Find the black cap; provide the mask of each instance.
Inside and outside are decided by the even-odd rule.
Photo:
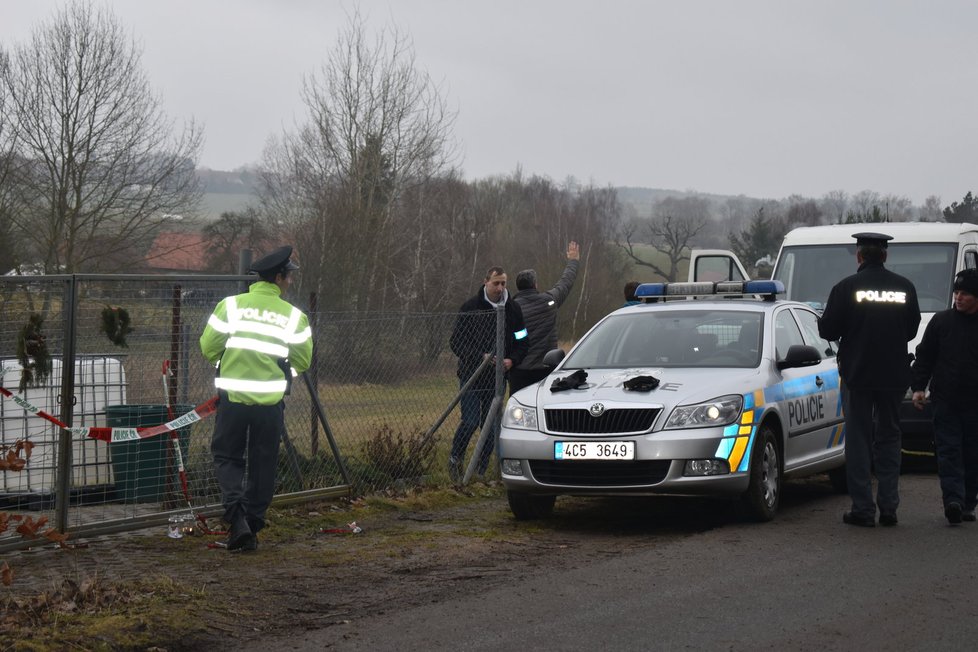
[[[974,296],[978,297],[978,269],[966,269],[958,272],[954,280],[953,287],[954,291],[961,291],[966,292]]]
[[[851,235],[856,238],[858,246],[876,246],[885,249],[888,247],[888,241],[893,239],[893,237],[885,234],[870,232],[862,232]]]
[[[267,255],[254,262],[250,267],[250,271],[260,274],[276,274],[282,271],[299,269],[299,266],[290,259],[293,249],[291,246],[283,246]]]

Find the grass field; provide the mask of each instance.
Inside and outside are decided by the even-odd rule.
[[[237,194],[227,193],[205,193],[202,200],[201,207],[201,212],[203,217],[209,220],[217,220],[223,212],[240,211],[249,205],[257,202],[255,195],[248,193]]]

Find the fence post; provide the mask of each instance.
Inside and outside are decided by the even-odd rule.
[[[64,292],[62,312],[63,316],[63,339],[62,368],[60,394],[60,421],[69,426],[73,425],[72,418],[74,406],[74,380],[77,326],[77,302],[78,294],[76,277],[73,273],[67,278]],[[72,446],[72,433],[67,430],[58,428],[58,457],[56,473],[55,510],[55,528],[61,533],[66,533],[68,526],[68,510],[72,476],[73,455]]]
[[[251,266],[252,260],[252,250],[247,248],[241,250],[239,254],[238,273],[240,275],[247,275]],[[241,292],[246,292],[248,288],[249,283],[245,281],[240,283]]]
[[[181,316],[182,304],[182,284],[176,284],[172,286],[171,299],[171,319],[170,352],[169,357],[171,378],[167,385],[166,405],[173,406],[177,405],[178,388],[180,384],[181,360],[181,340],[182,320]],[[167,447],[164,478],[163,509],[172,509],[178,506],[179,501],[172,496],[178,490],[174,485],[174,457],[171,447]],[[172,411],[168,411],[167,419],[174,418]]]
[[[499,436],[501,428],[502,414],[504,407],[504,398],[506,387],[506,371],[503,361],[505,357],[506,325],[505,304],[496,305],[496,345],[495,392],[494,400],[491,406],[491,416],[494,417],[492,434],[493,440],[493,449],[496,453],[498,465],[498,454]],[[514,300],[509,296],[508,301]]]
[[[311,292],[309,296],[309,305],[308,318],[314,341],[317,341],[319,320],[318,313],[318,296],[316,292]],[[315,456],[318,452],[319,447],[318,434],[317,406],[313,402],[310,406],[311,411],[310,420],[310,445],[311,455]],[[306,373],[307,378],[316,390],[313,394],[317,394],[319,385],[318,348],[314,346],[310,366]]]

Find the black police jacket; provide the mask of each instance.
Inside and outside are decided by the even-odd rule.
[[[927,326],[921,341],[916,350],[916,357],[912,369],[911,390],[923,391],[930,383],[930,393],[933,398],[955,404],[973,404],[978,398],[978,314],[968,315],[953,309],[949,309],[935,314]]]
[[[920,311],[915,288],[907,278],[885,269],[881,263],[863,263],[855,274],[843,279],[832,288],[824,311],[819,320],[819,334],[826,339],[840,342],[838,360],[840,375],[849,388],[863,390],[904,390],[910,385],[910,359],[906,344],[916,336],[920,320]]]
[[[495,309],[484,297],[484,287],[480,287],[476,295],[461,305],[450,339],[450,348],[458,358],[457,375],[464,383],[480,365],[485,354],[493,355],[495,351],[496,336]],[[505,304],[505,357],[511,359],[514,367],[524,359],[527,350],[526,339],[526,329],[521,307],[509,297]],[[484,389],[494,386],[495,369],[490,366],[482,373],[477,381],[472,385],[471,389]]]

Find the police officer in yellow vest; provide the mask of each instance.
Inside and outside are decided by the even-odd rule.
[[[910,280],[884,268],[890,235],[865,232],[855,234],[858,272],[843,279],[832,288],[824,311],[818,322],[819,334],[829,341],[840,341],[838,359],[845,422],[846,475],[852,507],[843,514],[843,523],[872,528],[876,523],[876,508],[880,509],[879,524],[886,526],[896,526],[899,501],[898,487],[901,451],[901,435],[899,423],[899,405],[910,383],[910,362],[907,345],[916,335],[921,317],[915,288]],[[874,504],[872,477],[874,470],[877,481],[876,500]]]
[[[265,514],[274,494],[279,446],[285,430],[283,397],[288,391],[293,376],[306,370],[310,364],[313,346],[307,315],[281,298],[289,288],[292,272],[299,268],[291,259],[292,247],[285,246],[258,260],[250,267],[261,279],[251,285],[247,293],[226,297],[215,308],[200,339],[201,352],[217,369],[216,385],[220,397],[211,449],[225,513],[224,518],[230,525],[227,547],[229,551],[248,551],[257,549],[257,533],[265,526]],[[244,481],[247,466],[247,486]]]

